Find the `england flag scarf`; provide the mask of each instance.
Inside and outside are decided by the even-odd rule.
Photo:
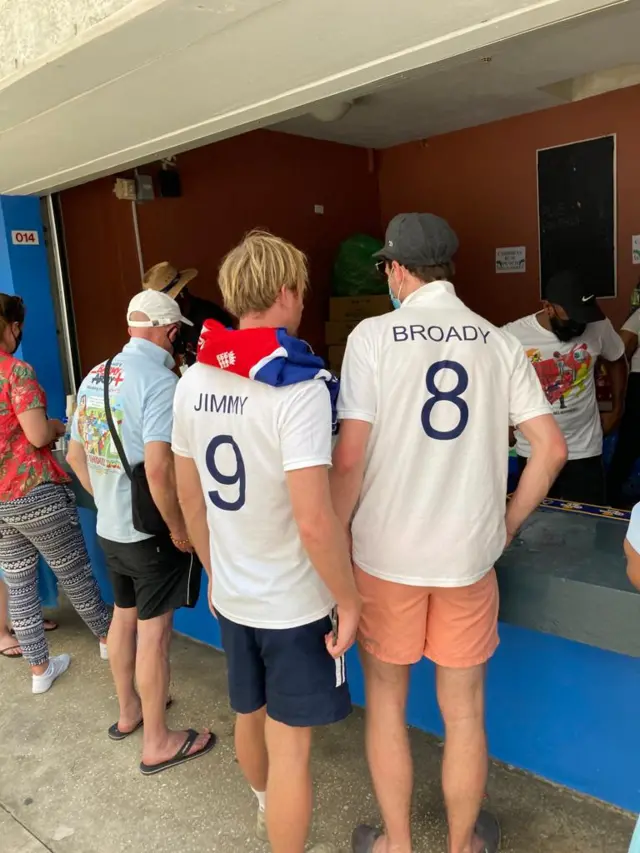
[[[323,360],[315,354],[307,343],[286,333],[283,328],[257,328],[234,331],[213,320],[206,320],[203,326],[198,346],[197,362],[211,366],[276,387],[286,386],[310,380],[320,380],[325,382],[331,399],[333,435],[337,434],[337,401],[339,389],[339,380],[325,368]]]

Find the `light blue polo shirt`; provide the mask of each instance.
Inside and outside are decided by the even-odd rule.
[[[155,441],[171,443],[173,399],[178,378],[172,371],[174,361],[171,355],[159,346],[141,338],[133,338],[113,360],[110,371],[109,400],[113,418],[131,469],[144,460],[144,444]],[[83,381],[77,395],[77,407],[72,426],[71,438],[83,444],[87,459],[91,484],[97,509],[97,532],[100,537],[125,544],[150,538],[133,527],[130,484],[110,435],[104,407],[104,377],[106,361],[94,368]]]

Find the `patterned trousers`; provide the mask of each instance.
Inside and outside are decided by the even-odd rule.
[[[9,593],[9,613],[16,637],[29,664],[33,666],[45,663],[48,659],[48,647],[44,631],[41,607],[37,584],[37,567],[40,553],[54,572],[71,603],[96,637],[106,636],[109,625],[109,614],[91,570],[89,558],[81,529],[73,491],[66,485],[44,484],[36,487],[24,497],[6,502],[0,502],[0,565]]]

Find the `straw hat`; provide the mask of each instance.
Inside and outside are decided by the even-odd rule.
[[[189,283],[198,275],[198,270],[191,268],[179,271],[173,265],[166,261],[163,261],[150,268],[145,274],[142,281],[142,287],[146,290],[152,290],[165,293],[174,300]]]

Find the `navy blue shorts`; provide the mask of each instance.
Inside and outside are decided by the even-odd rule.
[[[307,625],[288,629],[256,629],[234,623],[218,613],[223,646],[227,659],[230,701],[234,712],[241,714],[253,713],[266,705],[267,714],[273,719],[289,726],[310,727],[334,723],[345,719],[351,712],[350,694],[346,680],[346,663],[344,658],[334,660],[326,650],[325,635],[331,631],[331,621],[329,617]]]

